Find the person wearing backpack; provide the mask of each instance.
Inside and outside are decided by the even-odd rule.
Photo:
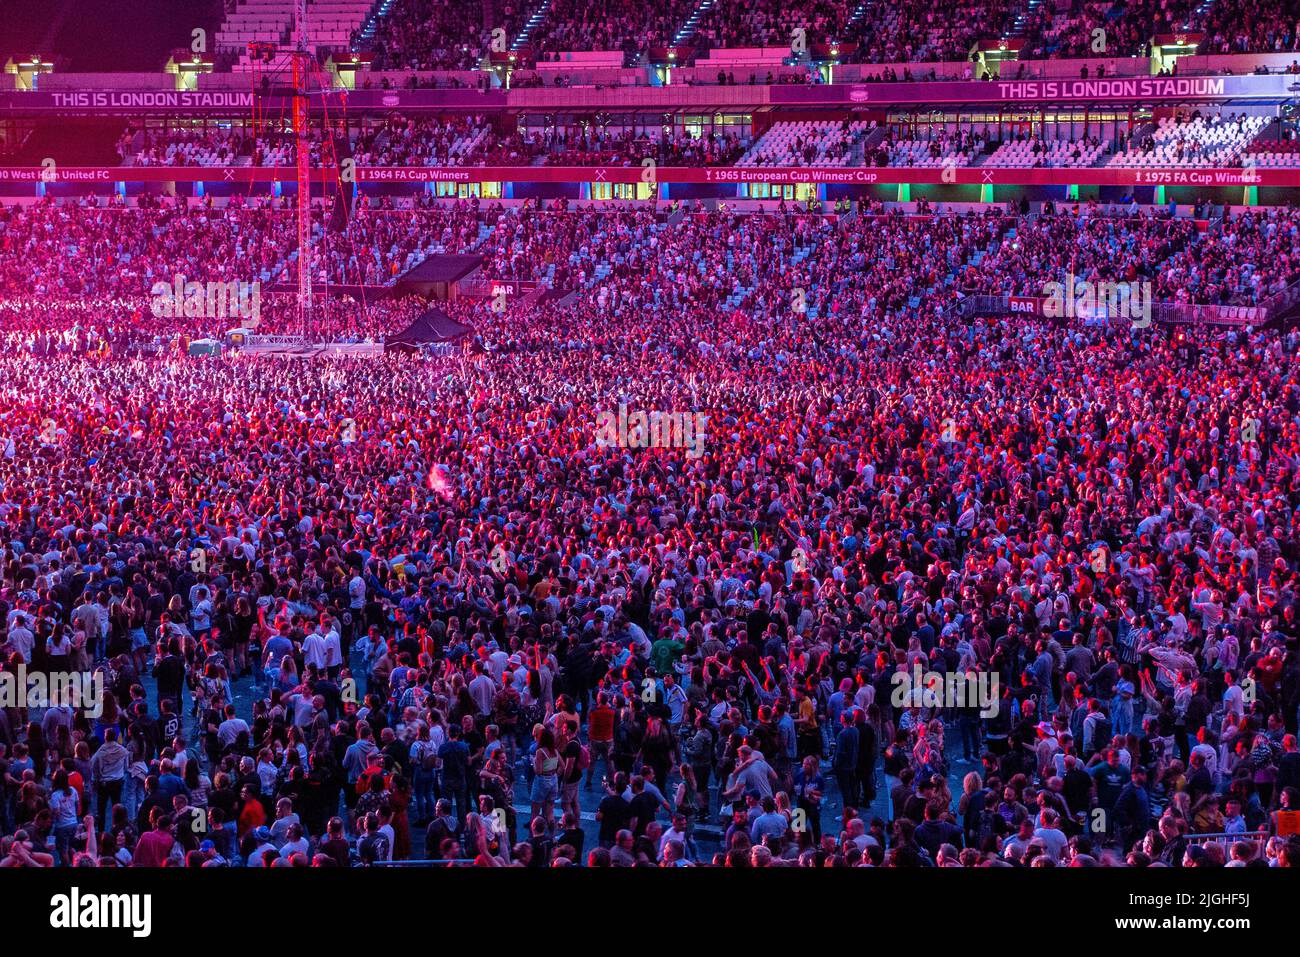
[[[447,839],[458,840],[461,828],[459,821],[452,815],[452,801],[440,798],[436,803],[433,818],[426,830],[425,847],[425,857],[430,860],[442,860],[442,842]]]
[[[511,767],[515,764],[517,752],[517,730],[522,710],[522,697],[512,681],[507,680],[504,686],[495,696],[492,709],[493,722],[499,727],[502,743],[506,746]]]
[[[1083,753],[1086,757],[1090,757],[1111,743],[1111,724],[1097,699],[1093,698],[1088,701],[1088,711],[1083,723]]]
[[[411,745],[410,760],[413,771],[413,782],[416,825],[423,825],[433,816],[435,803],[435,793],[434,788],[437,769],[439,765],[437,746],[431,739],[428,725],[423,722],[419,722],[417,738]]]
[[[695,789],[700,796],[701,816],[707,816],[709,801],[709,781],[714,753],[714,742],[706,714],[701,713],[696,719],[695,732],[684,739],[682,747],[686,759],[693,771]]]
[[[989,809],[989,802],[992,792],[984,787],[980,775],[976,772],[970,772],[963,778],[963,792],[958,801],[957,810],[961,816],[966,846],[981,850],[983,816]]]

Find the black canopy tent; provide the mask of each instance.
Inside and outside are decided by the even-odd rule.
[[[473,328],[450,317],[442,310],[436,307],[430,307],[413,321],[407,328],[385,340],[385,351],[401,351],[414,352],[427,345],[448,344],[465,338],[473,333]]]

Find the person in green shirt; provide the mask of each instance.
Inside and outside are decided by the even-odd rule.
[[[656,673],[662,675],[670,672],[673,660],[685,650],[685,646],[671,636],[656,639],[651,648],[650,661]]]

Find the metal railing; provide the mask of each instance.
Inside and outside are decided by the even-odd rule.
[[[1150,304],[1151,320],[1164,324],[1200,324],[1226,326],[1245,326],[1265,323],[1280,313],[1281,307],[1274,302],[1284,294],[1280,294],[1262,305],[1214,305],[1168,302],[1154,302]],[[1028,303],[1041,301],[1044,297],[975,294],[966,296],[958,305],[959,314],[966,317],[982,315],[1039,314],[1037,309],[1012,309],[1012,298]],[[1288,303],[1293,305],[1300,301],[1300,289]],[[1105,317],[1098,315],[1097,322],[1107,321]]]
[[[1259,306],[1266,311],[1269,320],[1283,317],[1300,305],[1300,281],[1297,281],[1262,302]]]
[[[475,859],[440,859],[436,860],[420,859],[416,860],[386,861],[378,862],[371,866],[387,868],[406,868],[473,865]]]
[[[1201,845],[1211,843],[1221,844],[1226,847],[1241,841],[1251,842],[1264,845],[1272,835],[1266,831],[1249,831],[1240,833],[1212,832],[1185,835],[1189,844]]]

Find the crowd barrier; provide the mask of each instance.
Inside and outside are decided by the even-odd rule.
[[[386,861],[378,862],[372,866],[386,868],[405,868],[474,865],[474,859],[453,859],[431,860],[422,859],[418,860]]]
[[[1276,296],[1258,305],[1218,305],[1154,302],[1150,303],[1150,320],[1162,324],[1200,324],[1243,327],[1262,325],[1281,316],[1284,309],[1297,301],[1296,286],[1288,290],[1289,295],[1283,300]],[[967,296],[960,302],[959,311],[965,316],[1029,315],[1049,318],[1046,307],[1050,299],[1043,297],[975,294]],[[1097,322],[1120,321],[1128,322],[1128,318],[1099,315],[1094,317]]]
[[[1215,843],[1223,845],[1226,849],[1236,842],[1245,841],[1263,845],[1267,842],[1271,835],[1266,832],[1253,831],[1255,832],[1234,833],[1220,832],[1193,834],[1186,835],[1187,842],[1192,845],[1200,845]]]

